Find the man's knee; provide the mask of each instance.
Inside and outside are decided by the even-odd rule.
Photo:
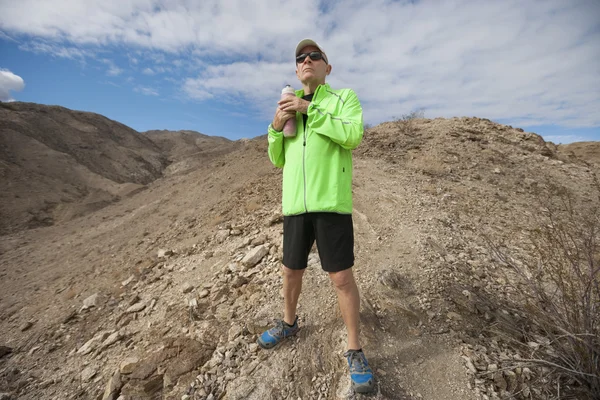
[[[351,268],[345,270],[337,272],[329,273],[331,280],[336,288],[340,290],[345,290],[352,287],[355,283]]]
[[[298,270],[292,269],[289,268],[284,265],[282,267],[283,275],[287,278],[289,279],[300,278],[302,277],[305,270],[303,269]]]

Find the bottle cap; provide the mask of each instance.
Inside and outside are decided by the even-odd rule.
[[[282,89],[281,95],[282,94],[295,94],[295,91],[290,85],[286,85],[286,87]]]

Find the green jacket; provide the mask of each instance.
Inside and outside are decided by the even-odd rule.
[[[351,150],[359,145],[363,137],[363,119],[361,105],[354,91],[350,89],[333,90],[328,84],[318,86],[306,113],[308,117],[305,131],[302,113],[296,113],[297,133],[295,137],[284,137],[282,132],[275,131],[270,124],[268,131],[268,154],[271,161],[276,167],[283,168],[283,188],[282,203],[284,215],[294,215],[310,212],[333,212],[345,214],[352,214],[352,175],[353,171]],[[297,90],[296,97],[304,96],[304,90]]]

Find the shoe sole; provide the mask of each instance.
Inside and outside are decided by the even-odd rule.
[[[364,386],[352,386],[352,388],[356,393],[360,393],[364,394],[368,393],[372,393],[375,388],[375,385],[367,386],[362,385]]]
[[[374,390],[375,386],[373,382],[365,384],[359,385],[352,383],[352,389],[357,393],[365,394],[368,393],[372,393]]]
[[[275,348],[277,345],[282,344],[280,343],[284,340],[278,342],[273,345],[264,344],[259,338],[257,341],[257,342],[260,347],[267,350]]]

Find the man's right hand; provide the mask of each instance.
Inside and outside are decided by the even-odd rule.
[[[296,112],[294,111],[287,111],[289,112],[284,111],[279,108],[277,108],[272,124],[273,129],[277,131],[282,131],[285,123],[287,120],[293,117],[295,118]]]

